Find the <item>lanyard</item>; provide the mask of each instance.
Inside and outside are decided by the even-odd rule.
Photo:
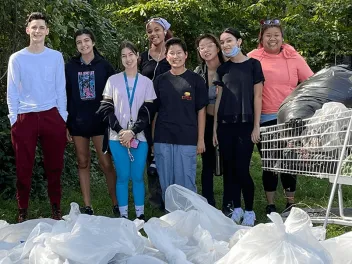
[[[127,76],[125,71],[124,73],[124,77],[126,89],[129,101],[130,113],[130,120],[132,120],[132,106],[135,92],[138,80],[138,72],[135,78],[135,80],[132,91],[132,94],[130,94],[130,89],[129,91]]]

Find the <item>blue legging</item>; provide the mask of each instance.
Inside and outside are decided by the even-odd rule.
[[[137,149],[130,148],[130,151],[134,158],[134,160],[132,163],[128,154],[127,148],[121,145],[119,141],[109,140],[110,151],[111,150],[114,162],[117,176],[116,189],[116,195],[119,207],[128,205],[128,187],[129,179],[132,179],[133,189],[133,194],[135,206],[140,206],[144,205],[145,192],[144,181],[144,172],[146,161],[147,154],[148,150],[148,144],[145,142],[140,142]]]

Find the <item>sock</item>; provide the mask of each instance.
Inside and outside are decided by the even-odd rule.
[[[144,205],[140,206],[135,206],[136,214],[137,217],[140,217],[140,215],[144,214]]]
[[[126,206],[120,206],[119,209],[121,217],[126,216],[124,217],[128,218],[128,205]]]

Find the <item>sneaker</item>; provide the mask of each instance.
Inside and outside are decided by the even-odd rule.
[[[124,215],[119,218],[129,219],[128,218],[128,217]]]
[[[245,212],[241,209],[243,208],[235,208],[232,213],[231,219],[237,224],[241,224],[240,223],[243,217],[244,213]]]
[[[247,226],[254,226],[254,225],[256,218],[254,211],[245,211],[243,217],[242,225]]]
[[[269,214],[273,212],[277,212],[275,204],[268,204],[266,207],[266,214]]]
[[[225,206],[223,206],[222,211],[225,216],[230,217],[231,217],[233,210],[232,203],[229,203]]]
[[[290,212],[293,207],[295,207],[295,204],[293,203],[287,203],[285,208],[283,212],[284,213]]]
[[[57,220],[62,220],[62,216],[61,211],[59,207],[59,206],[56,205],[58,204],[53,204],[52,207],[52,219]]]
[[[114,205],[112,210],[115,217],[118,218],[120,215],[119,207],[117,203],[116,205]]]
[[[142,214],[138,217],[137,218],[137,219],[145,221],[145,216],[146,215]]]
[[[21,223],[27,220],[28,220],[28,210],[24,208],[25,209],[19,209],[18,218],[18,223]]]
[[[94,214],[94,212],[91,206],[86,206],[82,208],[82,212],[83,214],[92,215]]]

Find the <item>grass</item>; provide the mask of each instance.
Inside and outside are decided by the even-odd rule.
[[[310,207],[314,208],[327,207],[331,186],[328,181],[311,177],[300,176],[298,179],[297,190],[295,200],[302,207]],[[96,215],[112,216],[112,206],[106,186],[104,177],[101,172],[96,175],[92,175],[92,186],[91,191],[93,207]],[[256,188],[255,192],[254,209],[256,213],[258,223],[263,223],[268,222],[265,212],[266,201],[262,185],[260,156],[256,150],[253,154],[251,166],[251,174],[254,180]],[[62,206],[62,210],[65,215],[69,212],[71,202],[76,202],[82,206],[83,202],[77,179],[77,186],[68,186],[63,188]],[[4,220],[10,223],[15,223],[17,215],[17,204],[15,200],[0,200],[0,219]],[[30,206],[29,210],[30,218],[50,217],[50,208],[48,200],[44,201],[35,199],[30,201]],[[220,209],[222,198],[222,177],[215,177],[214,182],[214,190],[217,207]],[[351,228],[337,225],[328,225],[328,237],[335,237],[351,230]],[[277,209],[280,211],[284,210],[286,202],[281,185],[279,184],[276,201]],[[147,218],[163,216],[164,212],[151,207],[146,199],[145,211]],[[344,186],[344,191],[345,207],[352,206],[352,200],[347,198],[352,196],[352,189]],[[200,157],[198,161],[197,178],[198,193],[201,193],[200,175],[201,169]],[[130,217],[134,216],[134,208],[132,196],[130,196]],[[334,205],[337,206],[336,199]]]

